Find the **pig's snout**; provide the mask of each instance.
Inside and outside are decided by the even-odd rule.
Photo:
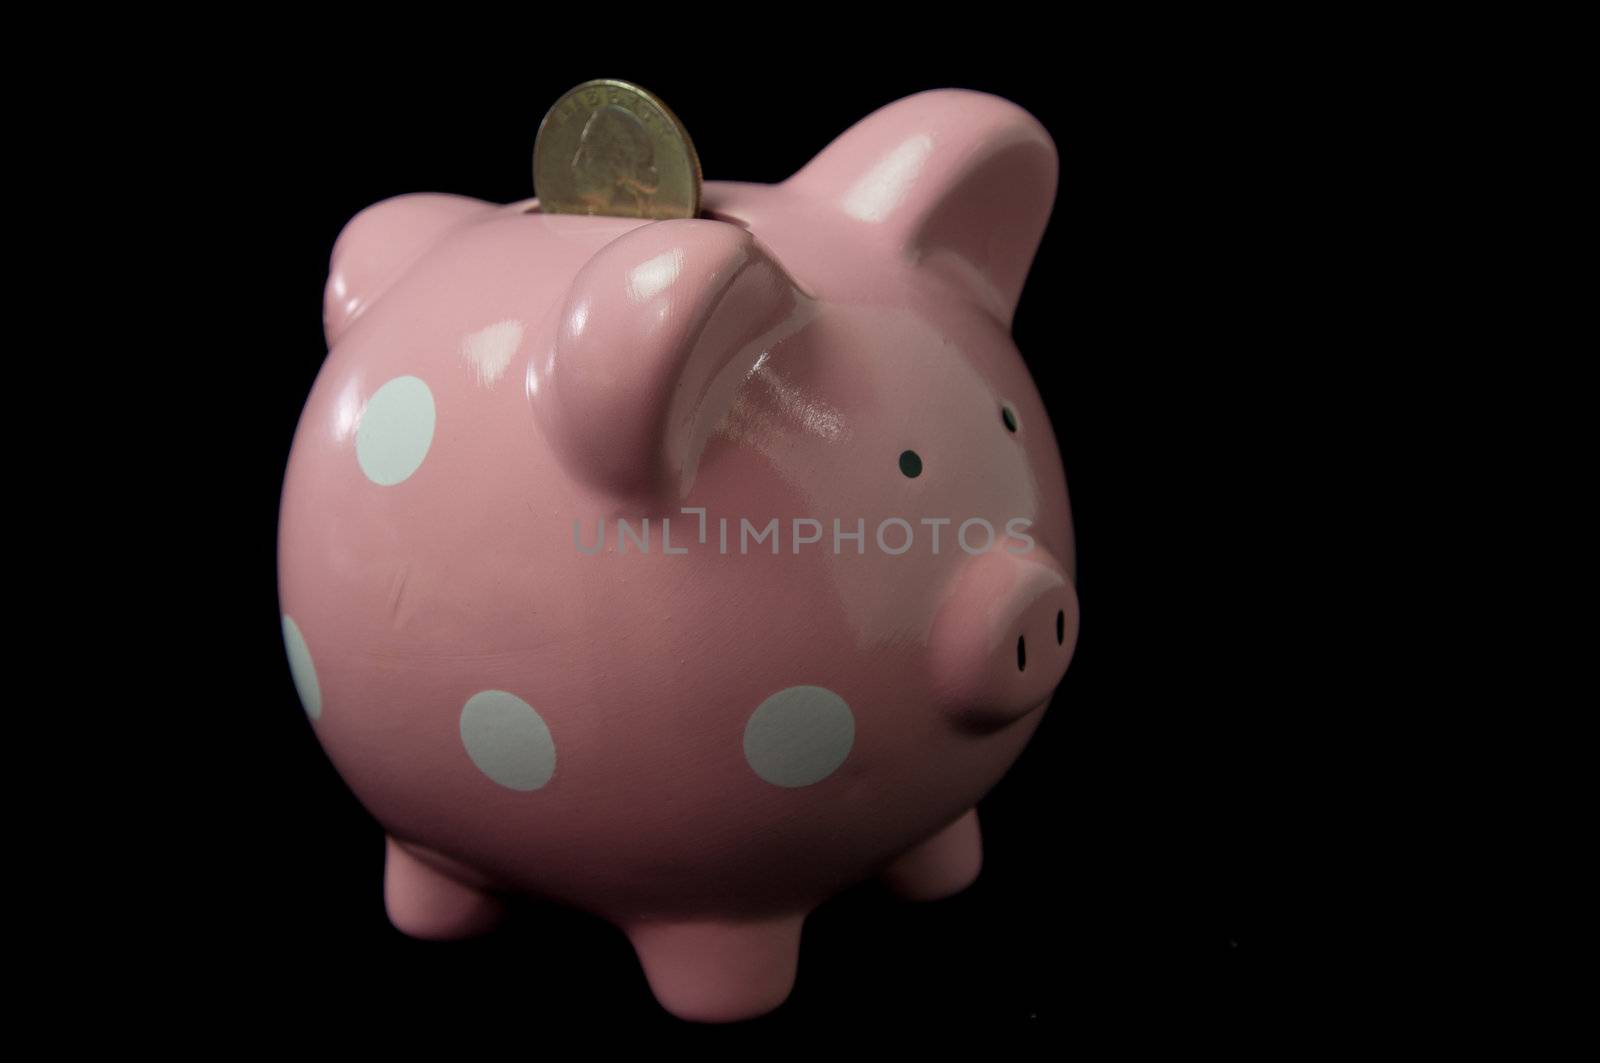
[[[1056,560],[1038,548],[1022,556],[998,549],[967,559],[953,580],[935,620],[930,648],[939,705],[959,727],[980,731],[994,730],[1021,718],[1047,702],[1071,661],[1078,630],[1078,604],[1074,589]]]

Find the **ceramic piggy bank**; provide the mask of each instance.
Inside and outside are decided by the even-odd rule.
[[[1067,667],[1079,627],[1064,469],[1044,406],[1010,337],[1011,317],[1053,203],[1059,163],[1046,129],[1013,103],[974,91],[942,90],[911,96],[869,115],[781,185],[707,182],[700,218],[656,221],[539,212],[537,200],[502,206],[448,195],[401,195],[358,213],[336,241],[326,293],[327,356],[298,424],[282,494],[278,548],[282,626],[293,678],[320,745],[388,835],[384,895],[393,925],[418,938],[453,938],[490,929],[508,894],[549,898],[602,916],[628,935],[658,1002],[684,1019],[737,1020],[776,1008],[792,989],[805,916],[837,891],[875,876],[911,899],[946,897],[972,882],[982,863],[975,805],[1021,753]]]

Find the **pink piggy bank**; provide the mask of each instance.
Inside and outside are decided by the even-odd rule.
[[[1047,412],[1010,337],[1011,316],[1053,203],[1058,158],[1046,130],[1018,106],[986,94],[944,89],[902,99],[862,120],[781,185],[707,182],[702,218],[660,221],[540,213],[535,200],[506,206],[446,195],[401,195],[358,213],[336,242],[326,296],[327,357],[303,411],[287,467],[278,535],[282,627],[295,684],[320,744],[388,836],[384,896],[394,926],[420,938],[456,938],[492,927],[507,894],[533,894],[597,913],[628,935],[658,1002],[681,1018],[720,1022],[763,1014],[790,994],[805,916],[834,893],[876,875],[908,898],[941,898],[969,885],[982,863],[975,807],[1027,744],[1068,665],[1078,628],[1068,496]]]

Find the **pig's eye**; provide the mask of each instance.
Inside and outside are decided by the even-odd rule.
[[[899,457],[899,468],[907,478],[916,478],[922,471],[922,461],[919,455],[913,450],[905,450]]]
[[[1008,405],[1002,404],[1001,409],[1001,416],[1002,422],[1009,432],[1014,433],[1018,430],[1018,422],[1014,412]]]

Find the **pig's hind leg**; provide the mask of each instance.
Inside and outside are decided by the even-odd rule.
[[[392,837],[387,837],[384,890],[387,913],[393,925],[406,935],[427,940],[449,940],[473,936],[491,930],[503,915],[503,903],[492,894],[462,882],[420,859]]]
[[[794,984],[804,913],[760,919],[651,920],[634,922],[624,928],[634,947],[654,996],[665,1009],[682,1019],[701,1022],[729,1022],[753,1018],[777,1008],[788,996]]]
[[[982,843],[976,808],[969,809],[953,822],[900,856],[882,873],[881,880],[894,893],[908,900],[922,901],[943,899],[962,891],[975,881],[982,867]]]

